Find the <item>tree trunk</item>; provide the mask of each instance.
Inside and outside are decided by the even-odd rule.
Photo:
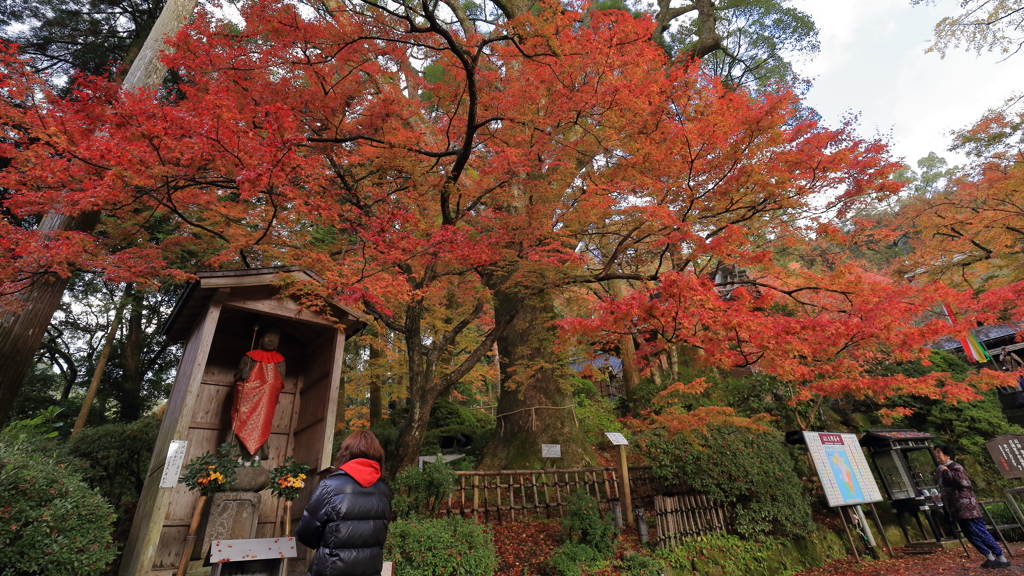
[[[502,384],[497,410],[497,429],[481,460],[481,468],[493,470],[538,468],[547,465],[558,467],[586,466],[593,462],[593,454],[576,421],[571,392],[567,387],[567,363],[554,351],[555,333],[550,323],[554,318],[554,302],[551,293],[544,293],[522,303],[517,315],[514,309],[516,299],[499,291],[496,296],[496,322],[511,311],[516,317],[498,339]],[[562,457],[556,461],[544,461],[541,456],[541,444],[560,444]]]
[[[22,307],[20,313],[7,313],[0,317],[0,426],[5,422],[24,381],[50,321],[60,302],[70,279],[47,273],[20,296]],[[161,85],[167,69],[159,58],[165,47],[164,39],[177,33],[194,11],[197,0],[168,0],[138,56],[134,61],[122,85],[123,89],[130,90]],[[91,232],[99,221],[99,212],[90,212],[73,216],[51,213],[46,215],[40,225],[41,232],[62,230]]]
[[[119,399],[120,407],[120,420],[127,422],[133,422],[141,417],[144,404],[142,395],[145,375],[142,369],[142,354],[145,346],[146,334],[143,326],[145,299],[144,294],[131,288],[127,293],[130,300],[130,308],[124,341],[121,350],[122,380],[120,384],[121,394]]]
[[[379,423],[383,420],[383,411],[380,379],[375,377],[370,380],[369,387],[369,420],[371,427]],[[380,359],[383,355],[379,347],[371,342],[370,346],[369,357],[370,364],[373,365],[374,361]]]
[[[84,426],[89,414],[94,399],[98,390],[99,384],[120,325],[124,309],[127,304],[133,289],[130,283],[126,288],[123,296],[118,303],[114,316],[95,367],[93,375],[79,414],[71,434],[76,435]]]
[[[392,478],[403,469],[417,464],[424,438],[426,434],[431,408],[439,395],[428,389],[428,383],[423,383],[410,389],[410,412],[399,434],[399,439],[393,456],[388,463],[389,478]],[[414,376],[410,373],[410,383]]]
[[[622,365],[623,381],[625,396],[631,412],[633,411],[634,392],[639,383],[640,376],[636,358],[636,351],[632,333],[619,337],[620,358]],[[625,280],[614,280],[609,283],[613,298],[622,301],[625,297]]]

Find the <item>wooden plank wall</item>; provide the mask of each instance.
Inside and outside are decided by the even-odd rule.
[[[188,338],[167,405],[139,504],[119,572],[120,576],[135,576],[149,573],[159,552],[163,518],[172,496],[171,490],[158,488],[170,442],[185,436],[186,427],[197,398],[198,385],[201,375],[200,369],[207,361],[221,309],[221,303],[227,294],[225,290],[214,298]]]

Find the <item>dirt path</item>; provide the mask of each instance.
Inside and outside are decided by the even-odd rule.
[[[963,550],[959,548],[928,555],[901,555],[895,560],[880,562],[865,562],[860,564],[848,559],[840,560],[821,568],[800,572],[797,576],[933,576],[937,575],[956,576],[1013,575],[1024,574],[1024,546],[1014,544],[1011,549],[1016,556],[1008,558],[1013,565],[1009,568],[997,570],[981,569],[980,565],[985,559],[972,548],[970,558],[965,557]]]

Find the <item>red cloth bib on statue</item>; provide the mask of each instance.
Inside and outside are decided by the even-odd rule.
[[[258,349],[246,353],[254,362],[250,376],[246,381],[236,383],[234,399],[231,414],[233,431],[250,454],[255,454],[267,440],[271,432],[274,415],[283,385],[283,380],[276,365],[285,358],[275,351],[267,351]]]

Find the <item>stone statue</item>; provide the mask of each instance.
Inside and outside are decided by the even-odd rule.
[[[232,431],[239,442],[243,453],[255,458],[251,462],[257,466],[260,460],[269,458],[269,451],[266,444],[271,432],[275,412],[283,386],[283,379],[286,368],[285,359],[277,350],[281,335],[279,328],[271,326],[265,328],[260,336],[258,348],[246,353],[241,360],[235,375],[235,392],[231,411]]]

